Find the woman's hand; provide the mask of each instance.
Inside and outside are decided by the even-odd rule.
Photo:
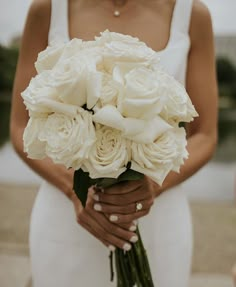
[[[156,183],[146,176],[142,180],[123,182],[106,189],[102,192],[97,191],[93,196],[93,197],[96,202],[93,207],[97,211],[101,212],[102,214],[106,214],[110,221],[119,224],[124,224],[132,222],[135,220],[148,214],[154,202],[155,197],[161,193],[161,189]]]
[[[95,193],[95,191],[92,186],[89,190],[86,205],[84,208],[75,193],[71,198],[74,204],[75,209],[77,218],[77,222],[84,228],[98,239],[111,250],[114,251],[115,247],[123,249],[127,251],[131,249],[131,243],[135,243],[138,239],[137,235],[133,232],[131,232],[136,230],[134,223],[131,221],[121,226],[111,222],[103,213],[97,212],[94,208],[95,201],[93,197]]]

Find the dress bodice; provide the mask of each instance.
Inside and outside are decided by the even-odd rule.
[[[162,65],[168,73],[175,77],[178,81],[185,85],[187,66],[188,55],[190,47],[189,27],[190,23],[192,8],[192,0],[176,0],[171,22],[170,37],[168,42],[165,48],[157,52],[160,57],[160,61]],[[68,0],[51,0],[51,18],[48,41],[49,45],[55,42],[66,42],[70,40],[69,36],[69,32],[68,5]]]

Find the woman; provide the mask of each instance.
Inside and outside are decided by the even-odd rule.
[[[11,123],[11,138],[17,152],[29,166],[45,179],[39,191],[32,213],[30,236],[30,244],[33,282],[35,287],[96,286],[100,287],[113,286],[109,281],[109,270],[107,261],[108,247],[112,250],[117,247],[127,250],[131,249],[131,243],[138,240],[135,234],[135,220],[139,219],[140,227],[149,258],[155,285],[159,287],[187,287],[191,264],[192,239],[190,214],[185,194],[179,184],[192,175],[211,158],[217,141],[217,91],[212,27],[209,12],[199,0],[119,0],[34,0],[29,12],[25,27],[15,81]],[[76,37],[89,41],[105,29],[135,36],[157,51],[166,70],[185,85],[194,105],[200,116],[187,127],[188,135],[188,149],[190,156],[181,170],[180,174],[170,173],[161,188],[146,176],[143,180],[115,186],[106,190],[102,196],[90,187],[86,209],[82,205],[73,192],[72,183],[73,172],[53,163],[48,159],[41,161],[28,159],[23,150],[22,135],[28,119],[28,115],[20,95],[35,74],[34,63],[39,52],[54,41],[67,41]],[[136,209],[141,206],[141,210]]]

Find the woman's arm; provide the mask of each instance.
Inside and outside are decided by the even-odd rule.
[[[211,17],[206,7],[199,1],[195,1],[194,3],[190,31],[191,45],[191,49],[189,54],[187,76],[187,90],[194,105],[200,116],[187,126],[189,158],[182,167],[180,174],[170,173],[166,179],[161,189],[161,192],[180,183],[191,176],[205,164],[213,156],[217,141],[217,116],[218,96],[215,61],[214,44],[214,40],[212,28]]]
[[[48,43],[48,34],[50,22],[50,0],[35,0],[30,8],[26,22],[24,31],[22,41],[13,90],[13,94],[10,129],[12,143],[16,151],[19,155],[31,168],[48,181],[59,188],[62,191],[69,197],[73,195],[72,189],[73,177],[72,171],[68,171],[62,166],[53,164],[49,159],[41,160],[32,160],[28,158],[23,148],[23,133],[28,120],[28,114],[24,105],[20,94],[28,85],[31,78],[36,75],[36,71],[34,67],[34,64],[37,58],[38,53],[46,48]]]
[[[205,6],[199,1],[195,1],[194,3],[190,29],[191,47],[188,60],[187,81],[187,90],[196,109],[200,116],[187,126],[189,158],[182,167],[180,173],[171,172],[167,177],[162,186],[160,187],[150,179],[146,177],[142,180],[114,186],[105,190],[105,193],[98,193],[93,196],[99,203],[99,210],[108,214],[114,215],[117,223],[129,222],[145,215],[148,214],[155,198],[163,192],[179,184],[191,176],[205,164],[213,155],[217,141],[217,100],[218,96],[217,87],[215,61],[213,33],[210,14]],[[141,212],[135,212],[135,202],[142,202],[143,208]],[[122,197],[116,198],[122,193]]]
[[[122,226],[112,224],[105,216],[94,211],[93,206],[94,204],[92,196],[93,190],[90,190],[86,207],[84,208],[79,200],[73,191],[73,170],[68,171],[64,166],[54,164],[51,160],[47,159],[43,160],[33,160],[29,159],[24,151],[23,144],[23,133],[29,118],[20,93],[28,86],[30,80],[36,73],[34,66],[38,53],[46,48],[50,19],[50,0],[34,0],[29,12],[26,23],[16,73],[13,93],[13,97],[11,119],[11,139],[15,149],[19,155],[31,168],[48,181],[54,185],[71,199],[74,205],[77,222],[104,244],[112,249],[116,246],[127,250],[131,248],[130,242],[137,241],[137,237],[133,231],[135,228],[134,224],[131,222]]]

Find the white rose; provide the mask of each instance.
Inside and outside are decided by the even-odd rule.
[[[21,95],[27,108],[31,111],[37,112],[40,113],[46,112],[50,112],[50,109],[48,109],[44,107],[43,108],[41,104],[37,104],[46,98],[52,100],[57,100],[58,98],[56,92],[56,91],[51,85],[50,75],[50,71],[45,71],[38,75],[37,75],[33,78],[31,80],[28,87],[21,93]]]
[[[168,131],[158,138],[153,143],[147,144],[138,144],[134,142],[131,144],[132,156],[131,165],[131,169],[135,170],[148,176],[161,186],[168,173],[172,170],[179,171],[180,166],[187,157],[188,153],[186,149],[187,142],[185,132],[183,128],[176,128]]]
[[[174,160],[173,162],[173,166],[172,170],[176,172],[180,172],[180,166],[184,164],[184,160],[188,159],[189,155],[188,151],[187,150],[187,139],[186,132],[184,128],[176,128],[173,130],[173,134],[175,137],[175,141],[177,148],[177,156]]]
[[[64,44],[64,48],[60,58],[58,62],[59,64],[62,61],[68,60],[76,55],[81,51],[83,51],[84,47],[84,43],[81,39],[75,38]]]
[[[36,159],[42,159],[46,157],[45,150],[45,143],[41,142],[38,137],[40,133],[43,129],[47,119],[47,117],[42,116],[40,117],[32,117],[30,118],[26,127],[24,131],[23,138],[24,146],[24,150],[28,155],[29,158]]]
[[[145,43],[141,42],[134,42],[128,43],[124,42],[117,40],[119,41],[114,41],[105,44],[104,53],[104,57],[116,60],[117,61],[132,61],[136,62],[143,61],[149,61],[154,55],[155,57],[155,53],[151,48],[147,47]]]
[[[162,117],[169,122],[189,122],[193,120],[193,118],[198,116],[198,114],[193,106],[189,97],[183,85],[182,85],[171,76],[163,72],[157,72],[162,80],[163,84],[163,94],[166,100],[161,114]]]
[[[106,30],[103,32],[101,32],[99,37],[95,37],[96,44],[97,43],[101,45],[102,42],[103,44],[108,43],[114,41],[119,41],[124,42],[127,44],[129,44],[136,43],[136,44],[140,42],[138,38],[136,37],[132,37],[132,36],[119,33],[113,32],[108,31],[110,30]]]
[[[45,71],[33,78],[30,82],[29,86],[23,91],[21,95],[23,99],[25,104],[31,115],[42,113],[51,114],[49,113],[55,112],[64,113],[68,115],[75,115],[77,112],[77,107],[69,104],[65,104],[60,102],[57,91],[53,85],[52,79],[51,75],[52,75],[51,71]]]
[[[121,131],[123,136],[134,141],[142,143],[150,143],[152,142],[163,133],[168,130],[173,128],[170,125],[158,116],[148,120],[144,119],[126,118],[121,115],[119,111],[115,107],[110,105],[107,105],[96,111],[93,117],[93,121],[95,122]]]
[[[156,53],[143,42],[138,39],[134,37],[113,32],[106,31],[101,33],[101,37],[96,37],[96,42],[100,45],[104,45],[103,56],[103,60],[105,69],[110,72],[112,71],[114,66],[117,62],[124,63],[124,62],[131,63],[135,62],[136,63],[150,64],[157,61],[157,57]]]
[[[118,57],[122,55],[122,59],[125,53],[129,54],[130,58],[130,61],[137,59],[137,58],[142,59],[149,60],[155,58],[155,63],[159,59],[156,54],[157,54],[154,50],[148,47],[145,42],[141,41],[140,40],[139,38],[128,35],[123,34],[114,32],[109,32],[111,31],[107,30],[103,32],[102,32],[100,37],[95,37],[95,40],[98,45],[101,46],[103,45],[105,48],[105,52],[112,53]],[[126,55],[125,58],[127,58]]]
[[[86,82],[86,92],[87,100],[86,105],[88,109],[92,109],[94,107],[101,96],[102,92],[102,86],[103,88],[102,81],[102,73],[98,72],[94,71],[96,72],[88,72]]]
[[[51,80],[52,86],[56,89],[58,96],[62,102],[82,107],[85,103],[90,110],[93,107],[99,99],[101,90],[102,82],[102,76],[100,72],[96,70],[97,58],[89,57],[90,56],[81,52],[80,54],[68,60],[62,61],[52,70],[51,76]]]
[[[117,102],[119,97],[121,97],[121,95],[123,92],[123,86],[118,82],[113,79],[112,75],[110,75],[107,73],[102,73],[102,77],[101,88],[99,92],[100,93],[99,97],[99,101],[98,101],[94,110],[98,110],[96,109],[99,108],[106,106],[104,105],[108,105],[117,106]]]
[[[38,54],[38,57],[36,63],[35,61],[35,66],[38,73],[40,73],[46,70],[49,70],[53,68],[56,64],[61,56],[63,51],[65,47],[65,44],[54,44],[56,45],[49,46],[43,51]]]
[[[88,160],[85,161],[82,167],[83,171],[89,172],[90,178],[116,178],[125,171],[130,158],[130,153],[129,144],[126,139],[124,139],[119,131],[108,127],[102,126],[98,126],[96,130],[96,135],[97,139],[91,150],[89,154]]]
[[[91,115],[87,112],[82,109],[79,109],[79,113],[73,117],[64,115],[59,113],[50,115],[47,120],[44,127],[39,136],[39,139],[46,144],[45,148],[45,152],[47,156],[51,158],[54,162],[60,164],[64,164],[67,168],[71,167],[77,170],[80,168],[83,161],[88,158],[91,147],[95,141],[95,130],[92,121]]]
[[[73,58],[68,60],[62,61],[51,71],[51,85],[56,89],[59,99],[66,104],[70,104],[80,106],[80,107],[86,104],[87,99],[86,94],[86,78],[87,72],[86,61],[76,62]]]
[[[126,117],[131,117],[141,119],[151,119],[160,113],[163,108],[165,100],[163,93],[162,84],[160,80],[153,71],[144,67],[139,67],[132,70],[127,74],[125,76],[125,89],[123,97],[119,97],[118,106],[119,111]]]

